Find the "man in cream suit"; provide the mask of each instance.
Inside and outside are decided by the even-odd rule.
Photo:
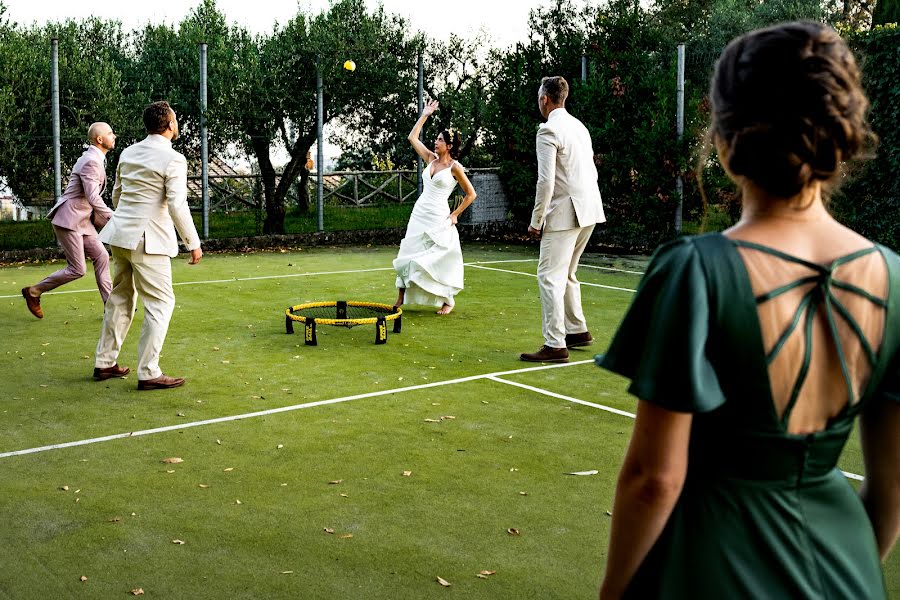
[[[126,149],[120,155],[112,197],[115,213],[100,235],[100,240],[111,245],[115,273],[112,292],[107,303],[95,361],[94,378],[100,380],[123,376],[130,371],[116,362],[121,346],[133,320],[137,297],[142,298],[145,314],[138,344],[138,390],[147,390],[177,387],[185,383],[185,379],[165,376],[157,363],[175,304],[171,274],[171,258],[178,255],[177,231],[191,255],[190,265],[199,263],[202,256],[200,241],[187,204],[187,165],[184,156],[173,149],[171,142],[178,137],[178,125],[175,113],[167,102],[156,102],[146,107],[143,118],[148,137]]]
[[[91,259],[99,292],[104,304],[109,296],[112,286],[109,270],[109,255],[97,236],[97,228],[102,228],[112,215],[112,211],[106,206],[101,197],[106,181],[105,158],[108,151],[115,147],[116,137],[108,123],[95,122],[88,129],[89,146],[74,165],[65,191],[47,215],[51,220],[56,238],[67,259],[67,267],[55,272],[35,285],[25,287],[21,291],[30,312],[39,319],[43,317],[39,295],[82,277],[86,271],[85,256]]]
[[[605,221],[590,135],[585,126],[567,112],[564,105],[568,94],[568,84],[563,77],[544,77],[538,95],[539,110],[546,121],[539,128],[536,138],[538,169],[535,204],[529,229],[529,234],[542,236],[537,276],[542,307],[542,323],[544,344],[537,352],[520,354],[521,360],[532,362],[568,362],[568,348],[592,345],[593,339],[588,330],[581,305],[580,285],[576,277],[578,263],[596,224]]]

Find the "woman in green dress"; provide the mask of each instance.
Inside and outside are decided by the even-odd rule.
[[[840,175],[842,164],[862,153],[871,137],[865,116],[868,106],[853,55],[840,37],[826,25],[793,22],[751,32],[732,41],[720,56],[711,85],[711,137],[721,162],[742,193],[741,221],[725,232],[678,239],[658,248],[607,354],[597,357],[598,364],[632,380],[629,391],[639,399],[633,435],[618,479],[610,544],[600,598],[791,598],[886,598],[882,566],[900,531],[900,256],[836,222],[826,209],[822,195]],[[836,464],[858,415],[866,479],[857,492]]]

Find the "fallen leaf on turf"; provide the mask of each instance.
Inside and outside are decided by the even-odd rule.
[[[141,588],[134,588],[136,589],[132,589],[130,593],[135,596],[142,595],[146,592]]]
[[[228,360],[221,360],[222,364],[230,364],[230,361]]]
[[[176,472],[175,470],[168,470],[166,471],[168,474],[172,474]]]
[[[241,505],[242,503],[239,499],[234,502],[238,505]]]
[[[353,538],[353,534],[349,534],[343,534],[338,537],[341,539],[348,539]]]
[[[481,570],[479,574],[484,576],[488,576],[496,574],[496,570]]]
[[[182,463],[184,459],[177,457],[169,457],[171,458],[166,458],[161,461],[162,463],[169,464],[175,464]]]
[[[403,471],[402,476],[406,477],[410,477],[412,475],[412,471]]]
[[[326,527],[323,529],[326,534],[332,534],[334,533],[334,529],[332,528]]]
[[[343,482],[343,479],[337,479],[339,480],[328,481],[329,485],[334,485],[339,484]]]
[[[520,491],[519,494],[523,496],[527,496],[528,494],[528,493],[524,491]]]
[[[439,576],[437,576],[436,579],[439,584],[444,587],[449,587],[451,586],[450,582],[446,581],[446,580]]]
[[[207,484],[198,484],[198,487],[205,489],[209,488],[209,485]]]
[[[291,571],[283,571],[279,573],[282,574],[292,574],[295,572]]]
[[[88,578],[84,575],[80,577],[80,581],[85,582],[83,581],[87,581]]]
[[[47,388],[49,386],[45,384],[39,384],[39,387],[43,388]]]
[[[211,349],[213,349],[213,351],[219,351],[220,349],[219,347],[215,346]]]
[[[114,523],[116,522],[120,522],[122,518],[118,517],[114,517],[110,519],[108,519],[108,522]]]
[[[77,494],[81,492],[80,491],[82,490],[78,489],[73,493]]]
[[[232,469],[234,468],[231,467],[223,469],[223,472],[230,472],[234,470]]]
[[[278,444],[277,447],[277,449],[281,449],[285,446],[282,444]]]
[[[135,517],[136,515],[137,517],[137,513],[133,512],[132,511],[131,516]]]
[[[346,494],[344,493],[341,493],[340,496],[343,497],[350,497]]]
[[[178,539],[173,539],[172,542],[173,544],[178,545],[185,545],[186,542],[183,541]]]
[[[177,416],[181,417],[185,417],[185,414],[183,412],[179,412],[178,411]]]
[[[63,491],[67,491],[69,490],[69,486],[65,485],[60,488]]]
[[[612,512],[610,511],[606,511],[606,515],[608,516],[612,516]]]
[[[521,535],[518,529],[514,528],[508,528],[507,530],[508,534],[515,536]]]
[[[441,420],[452,420],[456,418],[455,416],[451,416],[447,415],[449,416],[443,416],[442,415]]]
[[[572,472],[564,473],[568,475],[583,476],[587,476],[594,475],[598,474],[599,470],[590,470],[586,471]]]
[[[424,419],[424,422],[432,423],[436,423],[440,422],[440,419],[435,419],[428,418]]]

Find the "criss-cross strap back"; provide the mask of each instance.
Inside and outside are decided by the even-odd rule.
[[[864,386],[876,364],[883,331],[886,302],[886,269],[883,263],[866,263],[879,269],[872,278],[870,269],[863,269],[859,278],[856,268],[841,268],[877,252],[875,245],[844,255],[827,265],[816,264],[764,245],[744,240],[732,240],[737,247],[759,252],[775,258],[775,262],[743,253],[753,287],[760,321],[760,329],[766,342],[766,362],[771,374],[773,402],[779,407],[782,426],[787,428],[799,398],[810,378],[814,356],[818,356],[815,390],[808,395],[838,397],[839,402],[831,401],[828,408],[834,414],[858,403]],[[834,393],[830,371],[835,359],[839,366],[839,373],[846,395]],[[790,280],[773,282],[773,273],[782,278],[787,271]],[[780,359],[781,365],[773,373],[773,365]],[[798,368],[795,354],[801,355]],[[781,306],[767,309],[767,305],[777,304]],[[789,345],[793,355],[786,356]]]

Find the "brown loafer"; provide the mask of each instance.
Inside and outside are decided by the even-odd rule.
[[[178,387],[185,383],[185,378],[175,378],[164,375],[160,375],[159,377],[149,380],[138,380],[138,390],[143,390],[166,389]]]
[[[566,348],[584,347],[593,345],[593,339],[590,332],[582,332],[584,333],[568,334],[565,337]]]
[[[126,376],[131,370],[127,367],[121,367],[115,363],[113,366],[105,368],[94,368],[93,377],[96,380],[101,381],[116,377],[120,378]]]
[[[32,314],[39,319],[43,319],[43,314],[39,297],[34,297],[28,292],[29,288],[27,286],[20,291],[26,302],[27,307]]]
[[[536,353],[524,353],[520,355],[520,360],[528,362],[568,363],[569,355],[567,348],[555,348],[544,345],[540,347]]]

